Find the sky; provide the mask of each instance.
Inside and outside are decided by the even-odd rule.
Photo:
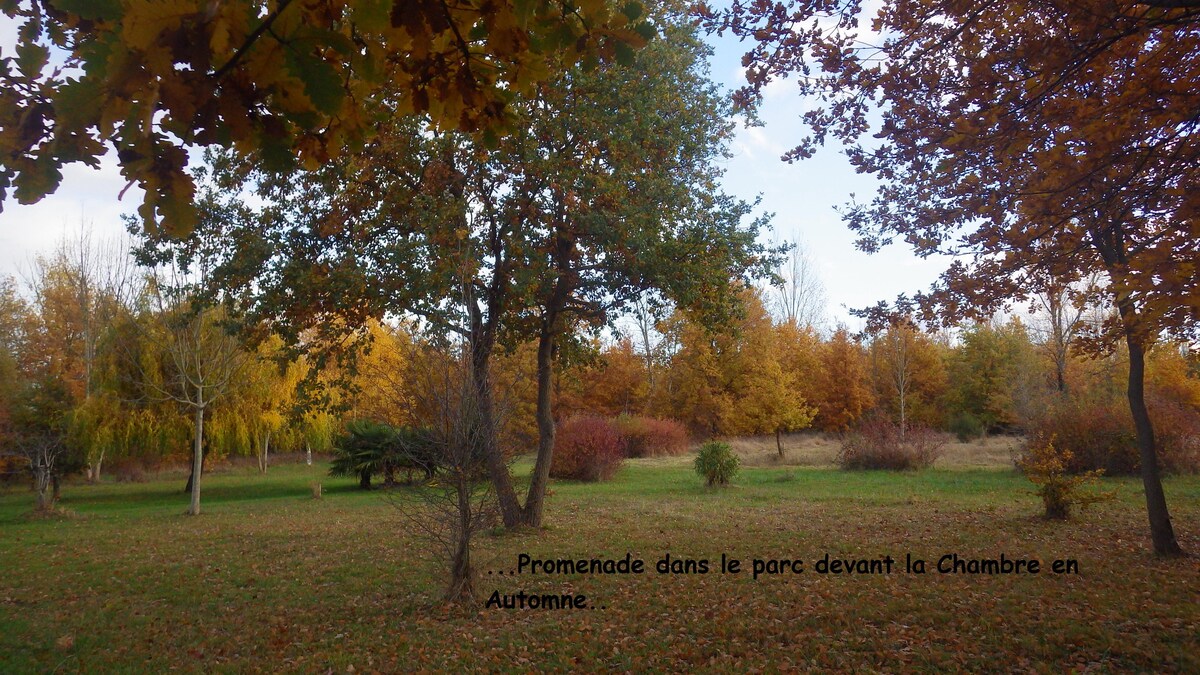
[[[827,294],[827,328],[840,322],[857,331],[862,324],[847,311],[926,288],[946,265],[945,260],[919,260],[901,243],[870,256],[855,249],[853,236],[834,209],[847,203],[854,192],[860,201],[873,195],[875,186],[870,177],[857,174],[836,146],[823,149],[812,158],[788,165],[779,158],[806,134],[800,120],[806,105],[790,80],[769,85],[759,115],[763,126],[739,129],[731,145],[733,156],[725,164],[724,188],[728,193],[750,201],[761,195],[761,211],[774,213],[771,240],[800,241],[813,263]],[[135,185],[117,199],[125,185],[111,151],[96,171],[79,163],[63,168],[64,178],[57,192],[34,205],[19,205],[10,196],[0,214],[0,275],[25,275],[33,258],[51,251],[64,236],[77,236],[81,227],[88,227],[94,240],[121,237],[125,230],[120,215],[134,212],[143,195]],[[745,82],[739,60],[745,47],[729,37],[708,39],[714,47],[710,76],[731,91]],[[12,55],[16,29],[9,18],[0,16],[0,56]]]

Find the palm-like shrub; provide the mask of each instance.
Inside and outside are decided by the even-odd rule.
[[[406,427],[397,428],[368,420],[356,420],[346,424],[346,432],[334,442],[334,457],[330,472],[331,476],[357,476],[361,489],[370,489],[373,475],[383,475],[385,484],[392,485],[396,483],[396,472],[405,471],[410,481],[415,472],[423,473],[428,480],[436,471],[436,455],[430,434],[425,430]]]

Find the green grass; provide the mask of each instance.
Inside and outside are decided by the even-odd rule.
[[[802,468],[744,468],[729,489],[706,489],[688,466],[634,462],[607,484],[553,483],[543,531],[481,536],[476,555],[484,598],[492,592],[580,592],[605,609],[540,611],[454,610],[441,605],[439,570],[382,492],[360,493],[351,480],[325,478],[322,466],[280,465],[264,476],[249,470],[206,475],[201,517],[186,518],[181,476],[140,484],[66,485],[62,503],[74,516],[56,520],[30,520],[32,495],[21,487],[0,492],[0,672],[161,672],[165,671],[292,672],[504,669],[714,671],[803,669],[1008,671],[1015,670],[1200,671],[1200,569],[1195,558],[1165,562],[1150,555],[1140,485],[1130,478],[1105,481],[1122,487],[1117,500],[1094,507],[1067,524],[1042,521],[1028,482],[1008,470],[935,470],[905,474]],[[932,560],[951,551],[966,557],[1076,558],[1080,575],[994,576],[940,575],[834,576],[814,574],[810,564],[824,553],[843,557],[912,556]],[[647,561],[650,572],[639,576],[501,576],[523,551],[537,557],[619,557],[628,552]],[[1168,498],[1183,547],[1200,554],[1200,476],[1168,479]],[[722,553],[744,560],[744,574],[658,575],[652,565],[664,554],[717,561]],[[755,557],[803,558],[805,573],[750,579],[749,566]],[[326,486],[324,500],[310,498],[314,480]]]

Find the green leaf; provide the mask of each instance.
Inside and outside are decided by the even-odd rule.
[[[16,186],[14,195],[20,204],[32,204],[56,190],[62,179],[62,174],[56,157],[48,152],[37,157],[30,168],[20,173],[15,180]]]
[[[514,12],[519,26],[523,28],[528,26],[528,23],[533,16],[537,8],[537,0],[514,0]]]
[[[75,14],[84,19],[96,21],[119,21],[123,15],[123,10],[120,0],[52,0],[51,4],[57,9]]]
[[[342,103],[345,93],[342,84],[342,80],[335,69],[327,62],[314,58],[309,54],[293,53],[288,62],[290,72],[303,82],[306,94],[318,111],[330,115],[336,113]]]
[[[391,27],[390,16],[393,4],[392,0],[355,0],[352,4],[352,19],[356,25],[364,30],[374,32],[383,32]],[[395,0],[399,2],[408,0]]]
[[[49,51],[46,47],[32,43],[20,42],[16,47],[17,56],[16,63],[22,75],[30,79],[36,79],[48,60]]]
[[[59,90],[54,100],[54,107],[57,120],[68,128],[76,128],[84,126],[88,121],[95,118],[94,105],[101,93],[101,82],[99,78],[86,77],[81,79],[68,79]]]
[[[624,66],[629,66],[633,65],[635,58],[635,53],[634,49],[624,42],[617,42],[615,45],[615,54],[617,62]]]
[[[622,9],[622,13],[631,21],[635,21],[644,14],[644,8],[639,2],[631,1],[626,3]]]

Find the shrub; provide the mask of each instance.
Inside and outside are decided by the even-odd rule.
[[[1067,474],[1078,474],[1101,469],[1106,475],[1136,475],[1140,469],[1140,457],[1134,426],[1126,399],[1115,398],[1109,401],[1063,402],[1046,409],[1045,414],[1031,424],[1030,439],[1055,439],[1055,444],[1069,455],[1065,469]],[[1148,401],[1160,463],[1164,470],[1179,473],[1200,472],[1200,415],[1193,409],[1179,402],[1161,397],[1151,397]]]
[[[625,456],[633,458],[659,456],[673,456],[687,453],[688,435],[685,426],[674,420],[636,416],[622,415],[614,420],[613,425],[620,436]]]
[[[1066,474],[1072,457],[1070,450],[1055,447],[1053,437],[1032,439],[1023,457],[1018,460],[1017,465],[1038,488],[1035,493],[1043,499],[1045,517],[1049,519],[1065,519],[1069,517],[1071,505],[1077,504],[1082,507],[1112,498],[1114,493],[1097,494],[1082,492],[1081,487],[1094,485],[1104,471],[1100,469],[1085,472],[1072,476]]]
[[[366,420],[356,420],[346,424],[346,433],[335,440],[333,461],[329,472],[331,476],[358,476],[360,488],[370,490],[372,477],[382,473],[388,486],[396,483],[395,476],[397,470],[407,472],[410,482],[414,472],[424,473],[426,479],[431,478],[436,469],[436,454],[428,431],[404,427],[397,428]]]
[[[553,459],[550,470],[551,477],[593,482],[610,479],[620,467],[624,457],[620,436],[608,419],[597,416],[586,415],[568,418],[556,430]]]
[[[1181,402],[1156,396],[1150,399],[1149,406],[1157,443],[1160,462],[1165,470],[1176,473],[1200,473],[1200,412]]]
[[[135,458],[126,458],[119,461],[109,463],[108,473],[112,475],[118,483],[143,483],[148,481],[145,463]]]
[[[836,459],[841,468],[849,470],[879,469],[894,470],[922,469],[930,466],[940,455],[946,441],[943,435],[927,427],[911,426],[902,433],[899,426],[885,419],[877,417],[866,421],[845,437]]]
[[[960,411],[951,420],[948,426],[950,432],[955,434],[956,438],[961,442],[967,442],[971,440],[980,438],[983,434],[984,429],[983,424],[977,417],[970,413],[965,411]]]
[[[707,480],[707,485],[727,485],[736,474],[739,468],[739,459],[733,453],[731,447],[728,443],[712,441],[702,446],[695,461],[695,471]]]

